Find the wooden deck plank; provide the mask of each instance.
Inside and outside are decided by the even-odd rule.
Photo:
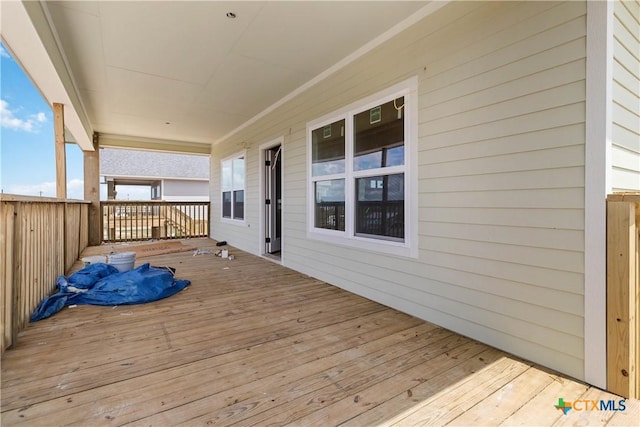
[[[551,425],[563,416],[562,412],[558,410],[549,410],[557,403],[559,398],[567,397],[568,400],[581,396],[589,389],[587,385],[579,382],[568,380],[552,372],[548,372],[552,380],[546,387],[531,398],[522,402],[525,403],[499,425],[508,426],[529,426],[532,421],[532,414],[536,415],[535,420],[541,425]]]
[[[305,414],[327,406],[333,401],[357,390],[361,382],[372,381],[390,371],[379,366],[411,364],[421,357],[426,357],[425,352],[434,351],[435,347],[459,346],[462,342],[459,337],[442,330],[436,329],[407,340],[404,336],[389,337],[359,347],[356,352],[352,349],[332,357],[315,361],[308,365],[295,368],[293,376],[269,378],[259,384],[250,384],[251,390],[279,390],[275,392],[261,395],[251,391],[247,399],[241,399],[236,403],[219,411],[215,418],[206,412],[200,417],[186,420],[185,424],[200,424],[231,425],[237,423],[256,425],[278,425]],[[378,369],[366,367],[376,365]],[[286,420],[278,419],[283,416]]]
[[[264,420],[268,423],[281,423],[288,422],[300,425],[338,425],[361,414],[366,411],[373,405],[380,404],[385,397],[394,394],[408,396],[412,394],[411,389],[417,382],[424,381],[436,376],[441,372],[451,370],[468,360],[472,359],[485,350],[485,346],[474,341],[465,340],[462,344],[455,347],[451,345],[446,348],[440,347],[441,353],[431,358],[423,358],[413,366],[407,363],[400,368],[393,371],[384,370],[385,374],[379,374],[369,380],[349,389],[349,394],[330,405],[325,405],[324,410],[317,410],[313,412],[292,414],[303,417],[295,418],[291,415],[285,420],[274,417]]]
[[[374,389],[367,393],[361,393],[358,404],[367,410],[339,425],[344,426],[357,426],[388,425],[393,417],[402,414],[409,414],[419,407],[422,403],[444,389],[465,379],[470,375],[495,362],[505,354],[493,348],[483,348],[482,352],[471,358],[465,360],[453,369],[442,370],[431,364],[425,364],[423,372],[410,379],[408,384],[404,378],[403,384],[411,386],[395,395],[389,395],[384,392],[385,389]],[[433,369],[435,374],[431,377],[427,374]]]
[[[77,392],[118,381],[124,380],[131,376],[136,376],[174,367],[186,363],[191,363],[200,359],[266,343],[294,333],[312,329],[321,325],[340,322],[352,318],[364,315],[380,310],[380,306],[368,304],[361,309],[353,305],[349,306],[350,312],[344,312],[345,306],[340,305],[334,310],[329,310],[308,322],[300,323],[293,319],[270,326],[241,331],[216,345],[214,341],[199,339],[187,346],[171,348],[164,345],[164,338],[159,331],[152,335],[147,340],[136,343],[127,343],[140,353],[134,354],[129,351],[122,353],[119,347],[114,349],[99,343],[83,346],[85,359],[77,360],[75,364],[62,363],[59,370],[51,376],[32,377],[31,382],[22,377],[22,393],[28,392],[30,404],[59,394],[59,389],[63,389],[66,393]],[[31,360],[39,365],[50,362],[50,354],[40,353]],[[3,405],[10,405],[11,395],[3,393]],[[13,401],[19,405],[24,404],[24,398],[16,395]],[[19,383],[8,378],[8,385]],[[103,374],[97,379],[95,374],[98,370]],[[60,372],[75,374],[68,377]]]
[[[75,395],[72,402],[66,402],[64,397],[34,405],[23,411],[17,409],[9,413],[13,416],[21,415],[31,420],[45,415],[59,405],[69,408],[60,412],[60,421],[79,419],[89,422],[100,421],[94,417],[85,414],[118,417],[118,422],[127,422],[129,410],[133,410],[137,418],[147,414],[138,404],[155,405],[164,410],[184,404],[195,393],[213,393],[216,389],[223,390],[236,384],[242,384],[251,379],[258,379],[277,370],[286,371],[291,363],[302,363],[344,348],[349,348],[399,330],[406,325],[398,323],[398,313],[389,310],[341,323],[324,327],[311,332],[285,338],[252,348],[248,348],[187,364],[165,371],[161,371],[96,388]],[[283,359],[282,354],[285,349],[295,351],[291,358]],[[161,390],[170,383],[170,390]],[[116,411],[108,411],[110,407],[120,409]],[[422,329],[426,325],[415,322]],[[124,401],[127,405],[126,411],[122,406]],[[155,397],[148,402],[150,394]],[[211,384],[212,376],[216,381]],[[336,337],[343,338],[336,342]]]
[[[449,425],[456,426],[461,426],[476,425],[483,422],[493,425],[498,425],[518,410],[527,402],[532,399],[549,385],[554,379],[544,371],[531,367],[470,409],[466,411],[461,415],[453,420]]]
[[[529,368],[528,364],[514,358],[503,357],[483,369],[444,389],[419,404],[407,415],[402,415],[391,420],[388,425],[444,425],[449,423],[466,411],[488,397],[496,390],[511,381]]]
[[[614,414],[608,421],[606,425],[609,426],[623,426],[627,427],[629,426],[640,425],[640,401],[636,400],[628,400],[624,403],[626,408],[624,411],[616,412]],[[611,398],[618,399],[619,397],[611,394]]]
[[[160,328],[156,316],[155,321],[143,320],[138,321],[138,318],[150,318],[148,314],[129,308],[120,307],[120,314],[127,314],[125,323],[118,322],[116,312],[116,323],[120,328],[117,333],[106,336],[100,337],[100,327],[95,327],[89,334],[77,332],[75,337],[69,337],[63,342],[53,342],[47,349],[54,349],[58,354],[62,358],[72,355],[79,344],[87,345],[98,344],[105,346],[116,346],[123,359],[126,354],[137,351],[129,344],[141,340],[148,340],[150,334],[158,333]],[[254,327],[250,321],[255,315],[255,311],[243,315],[232,311],[228,311],[218,316],[201,316],[208,320],[202,324],[194,322],[195,327],[190,327],[188,315],[181,321],[175,322],[172,315],[171,321],[163,322],[163,331],[173,336],[172,342],[174,346],[192,344],[198,341],[204,341],[210,336],[220,337],[231,333],[235,334],[247,331]],[[317,312],[316,302],[312,301],[304,302],[297,300],[293,300],[288,305],[293,308],[288,309],[278,306],[270,308],[265,308],[262,314],[270,317],[270,322],[277,323],[283,323],[293,320],[301,323],[305,321],[304,317],[312,315]],[[344,307],[354,305],[354,301],[349,301],[340,296],[333,296],[319,295],[324,297],[331,309],[326,311],[327,315]],[[363,301],[355,306],[365,309],[374,305],[369,302]],[[24,362],[16,361],[15,369],[20,369]],[[135,320],[136,328],[132,329],[127,327]]]
[[[230,262],[207,254],[195,256],[189,252],[159,255],[143,259],[153,264],[177,267],[177,277],[190,279],[193,285],[171,298],[144,305],[112,307],[81,306],[64,310],[50,318],[28,326],[19,337],[18,345],[2,356],[2,425],[198,425],[268,425],[360,425],[476,423],[486,425],[501,421],[504,425],[571,423],[553,407],[561,392],[568,398],[602,395],[585,385],[541,369],[502,352],[265,260],[230,248],[236,259]],[[610,413],[597,424],[623,425],[630,420],[626,413]],[[215,250],[215,242],[208,239],[191,239],[186,243]],[[629,405],[631,415],[637,415],[637,406]]]
[[[100,343],[105,346],[120,346],[120,354],[123,359],[127,351],[132,352],[136,351],[130,344],[139,340],[148,340],[149,336],[160,329],[157,318],[153,321],[149,320],[150,316],[146,313],[124,307],[120,307],[119,313],[114,313],[116,320],[108,325],[113,328],[119,328],[119,331],[108,336],[100,335],[100,325],[96,325],[88,334],[81,331],[73,332],[74,336],[69,336],[62,342],[52,343],[46,347],[40,347],[45,351],[54,349],[62,359],[59,363],[64,363],[64,358],[73,355],[79,344],[96,344]],[[228,311],[218,316],[200,316],[207,321],[203,324],[194,322],[193,328],[189,323],[189,314],[185,314],[183,319],[174,320],[172,315],[171,321],[163,322],[165,332],[175,336],[173,345],[185,345],[194,343],[208,332],[213,331],[231,331],[240,332],[244,330],[251,330],[252,326],[247,324],[247,319],[256,314],[252,313],[241,314]],[[289,310],[279,308],[265,309],[262,314],[267,315],[279,312],[282,321],[287,321],[285,315],[294,316],[308,315],[315,310],[313,302],[304,303],[300,301],[295,301],[298,308]],[[336,310],[345,306],[344,302],[340,302],[338,298],[326,297],[328,302],[334,302]],[[15,369],[20,369],[28,361],[16,361]],[[136,320],[136,329],[127,330],[127,325]],[[121,321],[117,318],[118,314],[127,320]],[[216,322],[207,328],[206,322]],[[180,333],[188,329],[189,334]]]

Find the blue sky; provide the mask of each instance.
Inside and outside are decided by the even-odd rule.
[[[50,107],[4,46],[0,43],[0,118],[1,122],[0,135],[0,187],[4,193],[55,197],[55,156],[53,122],[53,115]],[[67,168],[67,190],[69,198],[83,198],[83,178],[82,151],[74,144],[66,144]]]

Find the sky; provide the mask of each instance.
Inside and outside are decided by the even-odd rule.
[[[1,193],[49,197],[56,197],[55,146],[54,142],[53,115],[51,108],[14,59],[4,44],[0,43],[0,187]],[[83,153],[76,144],[66,144],[67,199],[83,199]],[[118,199],[148,200],[150,191],[146,188],[128,186],[118,190]],[[106,200],[106,186],[101,185],[101,199]]]

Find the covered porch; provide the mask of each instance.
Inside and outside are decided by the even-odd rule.
[[[634,424],[638,418],[637,400],[627,400],[621,412],[620,398],[283,267],[296,269],[377,300],[633,399],[639,396],[638,299],[640,201],[619,191],[638,191],[636,97],[614,98],[611,85],[638,81],[608,72],[615,60],[637,68],[637,58],[602,50],[614,37],[614,18],[637,34],[636,3],[560,2],[375,2],[296,3],[300,20],[281,2],[194,2],[189,9],[179,2],[141,3],[3,2],[3,38],[47,98],[54,111],[57,200],[29,200],[23,208],[0,202],[3,287],[0,297],[2,336],[2,420],[6,425],[97,424],[199,425],[204,424],[483,424]],[[26,325],[32,309],[87,246],[101,242],[98,157],[102,147],[211,154],[211,222],[201,234],[228,241],[254,254],[271,251],[271,229],[280,230],[281,265],[234,249],[235,261],[183,253],[151,258],[152,263],[173,266],[194,284],[182,294],[159,303],[125,308],[76,307],[35,325]],[[390,102],[390,89],[409,80],[414,114],[399,115],[409,129],[404,164],[378,176],[406,176],[406,253],[395,259],[379,248],[331,245],[328,241],[307,238],[309,230],[340,224],[338,206],[324,224],[314,223],[310,124],[336,113],[347,123],[377,102]],[[65,146],[74,142],[84,150],[84,201],[66,201]],[[183,237],[174,225],[138,224],[140,208],[111,209],[130,228],[150,229],[141,238]],[[282,187],[281,228],[264,207],[279,197],[273,179]],[[223,168],[237,160],[243,177],[225,188]],[[398,239],[381,218],[404,216],[385,205],[376,232]],[[279,181],[267,162],[277,153],[287,171]],[[243,215],[226,212],[237,192]],[[613,105],[628,105],[634,114],[610,115]],[[320,32],[303,21],[331,23],[332,31]],[[616,40],[625,40],[626,27],[617,25]],[[610,139],[613,127],[630,131]],[[213,240],[191,240],[208,249]],[[333,177],[356,184],[354,175]],[[566,415],[556,408],[574,402]],[[342,144],[348,154],[355,145],[348,141]]]
[[[48,319],[26,326],[14,348],[2,355],[2,425],[232,425],[423,425],[636,425],[640,413],[638,401],[626,400],[626,411],[589,410],[588,402],[613,400],[617,409],[620,398],[513,356],[281,266],[269,260],[231,248],[232,262],[207,253],[195,255],[193,251],[153,256],[136,261],[177,268],[177,278],[192,280],[190,288],[170,298],[145,305],[109,307],[83,306],[68,308]],[[586,401],[564,415],[556,407],[560,398]],[[204,238],[185,241],[188,245],[215,250],[214,240]]]

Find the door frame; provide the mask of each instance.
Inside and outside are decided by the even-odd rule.
[[[281,147],[280,157],[281,167],[282,203],[281,202],[282,214],[282,218],[284,215],[285,207],[284,178],[284,170],[285,166],[284,151],[284,137],[279,137],[262,144],[258,147],[259,152],[258,157],[259,199],[258,198],[259,208],[259,231],[258,235],[259,243],[259,254],[264,257],[269,255],[266,251],[265,239],[266,233],[266,216],[264,206],[264,201],[266,197],[265,190],[265,176],[264,172],[266,156],[265,158],[265,151],[273,148],[279,146]],[[284,257],[284,233],[281,233],[280,262],[283,265]]]

